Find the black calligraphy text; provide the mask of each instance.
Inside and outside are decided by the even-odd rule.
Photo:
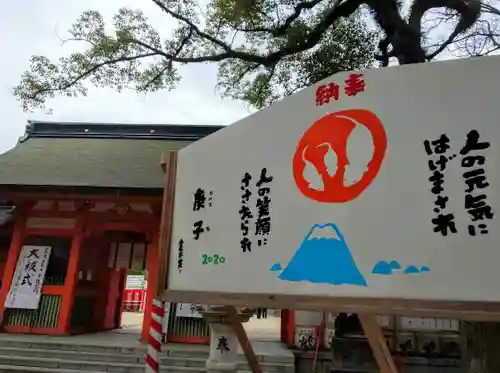
[[[446,236],[450,233],[457,233],[454,213],[447,210],[447,205],[450,199],[444,192],[444,174],[447,169],[447,163],[456,157],[456,154],[448,155],[451,149],[450,140],[446,134],[442,134],[440,137],[432,141],[424,140],[424,148],[428,156],[432,157],[428,162],[428,167],[430,171],[431,175],[428,180],[431,182],[431,192],[435,197],[434,205],[435,205],[434,211],[436,215],[431,221],[434,226],[434,232],[439,233],[443,236]]]
[[[485,162],[485,158],[482,152],[490,147],[490,143],[486,141],[481,141],[479,132],[476,130],[471,130],[467,135],[464,147],[459,151],[462,157],[461,161],[461,165],[464,170],[463,178],[466,188],[465,187],[464,207],[468,214],[471,223],[468,227],[469,235],[474,236],[477,234],[476,229],[478,229],[480,234],[487,234],[488,230],[486,220],[491,220],[494,215],[492,209],[487,200],[486,190],[490,185],[485,174],[484,166]]]
[[[223,354],[230,351],[230,349],[228,345],[228,341],[226,337],[224,336],[220,336],[218,339],[217,343],[216,350],[219,350],[221,354]]]
[[[207,206],[210,207],[212,206],[213,195],[213,191],[209,192],[208,199],[204,189],[199,188],[194,192],[193,205],[193,212],[198,212],[206,208]],[[199,240],[200,236],[205,232],[210,232],[210,227],[206,225],[203,220],[198,220],[193,223],[193,229],[192,231],[194,240]]]
[[[252,242],[249,237],[249,225],[253,217],[252,211],[249,206],[250,197],[252,196],[252,192],[250,188],[250,184],[252,177],[247,171],[241,179],[241,201],[239,213],[240,219],[240,229],[242,234],[242,238],[240,242],[240,246],[243,252],[251,252],[252,248]]]

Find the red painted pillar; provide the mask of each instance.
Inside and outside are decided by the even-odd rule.
[[[98,292],[94,310],[96,316],[94,328],[98,331],[105,330],[105,325],[106,311],[108,299],[108,293],[111,269],[108,268],[109,250],[108,242],[103,239],[99,241],[98,250],[99,262],[96,273],[98,284]]]
[[[0,325],[3,321],[5,301],[11,286],[17,263],[18,258],[20,254],[23,242],[27,218],[24,214],[20,214],[14,223],[14,228],[10,245],[7,259],[2,280],[2,286],[0,290]]]
[[[152,241],[149,245],[148,250],[147,264],[148,284],[146,292],[146,298],[143,323],[141,335],[141,340],[145,342],[148,341],[151,322],[153,301],[157,294],[159,270],[158,255],[159,231],[153,236]]]
[[[69,259],[65,282],[63,291],[62,300],[57,329],[59,334],[70,334],[70,325],[71,315],[76,295],[81,249],[83,243],[85,228],[85,215],[79,215],[77,219],[76,227],[71,246]]]
[[[106,312],[104,324],[104,329],[115,329],[121,327],[121,305],[118,301],[123,290],[126,274],[126,269],[116,269],[111,271],[110,276],[107,299]]]
[[[117,288],[117,292],[114,299],[115,299],[115,312],[118,312],[118,315],[116,323],[116,328],[120,328],[121,327],[121,323],[123,312],[123,295],[126,284],[127,270],[122,268],[119,272],[119,279],[118,284],[121,285]],[[120,302],[117,301],[120,300]]]

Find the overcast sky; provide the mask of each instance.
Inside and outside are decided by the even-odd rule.
[[[64,121],[121,122],[179,124],[229,124],[249,114],[249,110],[241,103],[220,98],[214,90],[217,70],[215,66],[198,65],[188,66],[183,70],[183,80],[176,90],[171,92],[159,92],[142,97],[133,92],[116,93],[111,89],[91,89],[88,96],[84,98],[58,98],[49,103],[54,110],[53,115],[46,115],[42,112],[24,113],[19,104],[12,95],[12,87],[16,85],[22,72],[28,68],[30,56],[36,54],[45,55],[51,58],[57,58],[65,55],[68,49],[62,46],[59,37],[67,36],[67,30],[83,11],[93,9],[100,11],[106,19],[110,19],[119,8],[125,6],[142,9],[159,31],[168,37],[171,20],[156,11],[156,7],[146,0],[81,0],[77,1],[61,0],[23,0],[6,2],[0,15],[0,48],[1,52],[0,67],[0,112],[1,116],[0,141],[0,154],[14,146],[18,139],[23,134],[28,119]]]

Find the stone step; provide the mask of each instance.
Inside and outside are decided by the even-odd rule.
[[[63,343],[47,341],[33,342],[9,340],[0,340],[0,349],[5,348],[12,348],[33,349],[64,352],[67,351],[93,353],[122,354],[145,355],[147,352],[147,345],[135,347],[105,346],[101,345]],[[209,355],[209,346],[196,346],[196,348],[190,348],[194,346],[187,345],[186,348],[172,348],[168,345],[164,345],[162,348],[162,354],[168,356],[182,358],[194,358],[207,359]]]
[[[3,340],[0,339],[0,347],[10,347],[29,348],[49,350],[68,351],[91,352],[114,353],[134,353],[139,354],[147,352],[147,346],[130,347],[108,346],[85,344],[62,343],[49,341],[34,342],[10,340],[7,339]],[[206,352],[200,351],[204,356],[208,356],[208,347]]]
[[[102,371],[87,371],[68,369],[48,368],[32,367],[20,366],[4,365],[0,365],[0,372],[3,373],[64,373],[102,373]],[[161,367],[161,373],[171,373],[170,369]],[[251,373],[251,371],[240,371],[239,369],[238,373]],[[144,368],[142,368],[142,372],[144,372]]]
[[[39,373],[82,373],[82,371],[80,370],[55,369],[48,368],[30,367],[18,366],[4,365],[0,365],[0,372],[5,373],[32,373],[30,372]],[[97,372],[87,371],[84,373],[103,373],[101,372]]]
[[[37,373],[82,373],[82,370],[64,369],[41,368],[27,367],[17,367],[10,365],[0,365],[0,372],[5,373],[32,373],[30,372]],[[92,372],[88,370],[84,373],[103,373],[98,371],[96,372]]]
[[[92,352],[62,351],[29,348],[9,347],[0,347],[0,364],[21,366],[72,369],[79,369],[85,371],[103,371],[130,372],[143,371],[145,362],[145,354],[115,354]],[[176,373],[191,373],[204,371],[206,359],[185,357],[162,356],[161,363],[167,370]],[[266,362],[260,361],[261,367],[265,373],[294,373],[294,363]],[[239,370],[248,370],[249,366],[241,355],[240,359]],[[180,367],[180,371],[175,370]]]
[[[40,341],[41,342],[13,341],[0,340],[0,355],[2,350],[10,351],[16,349],[32,350],[35,354],[41,351],[46,351],[47,355],[54,354],[58,356],[67,352],[70,352],[72,356],[80,356],[83,354],[89,354],[88,360],[95,360],[91,357],[93,353],[99,356],[115,356],[128,356],[133,358],[137,356],[144,358],[147,351],[147,346],[129,347],[105,346],[82,344],[65,344],[61,343]],[[162,357],[170,358],[201,359],[205,361],[209,355],[209,346],[194,346],[190,345],[180,346],[167,345],[162,346]],[[283,364],[287,365],[295,363],[293,357],[288,357],[268,355],[257,356],[258,360],[266,363]],[[239,360],[244,361],[244,356],[240,353]],[[123,362],[130,362],[128,360]]]
[[[30,372],[37,373],[102,373],[102,371],[90,371],[84,370],[86,371],[70,369],[46,368],[34,367],[18,366],[4,365],[0,365],[0,372],[3,373],[32,373]],[[161,368],[161,373],[171,373],[172,371],[167,368]],[[142,372],[146,369],[143,367]],[[109,372],[114,372],[113,370]]]
[[[0,347],[0,356],[8,356],[42,358],[48,358],[83,361],[112,362],[127,363],[132,364],[145,362],[146,353],[134,354],[114,354],[98,352],[64,351],[49,349],[21,348],[19,347]],[[205,366],[206,358],[177,357],[167,356],[162,356],[162,365],[169,366],[176,366],[199,367],[201,368]]]
[[[36,348],[28,346],[18,347],[8,347],[0,346],[0,355],[62,358],[69,359],[99,361],[114,361],[128,363],[145,362],[146,351],[137,351],[133,352],[112,354],[105,352],[93,352],[74,350],[60,350],[41,348]],[[192,351],[188,348],[184,349],[176,348],[175,349],[165,350],[162,353],[162,363],[166,365],[179,366],[191,366],[196,367],[200,364],[204,365],[208,357],[208,352]],[[294,360],[281,358],[276,356],[258,356],[258,360],[269,366],[276,365],[294,365]],[[241,363],[245,363],[245,357],[240,354],[239,359]]]
[[[43,368],[56,370],[71,370],[83,372],[104,372],[102,371],[121,373],[143,373],[145,369],[144,363],[134,363],[102,362],[78,360],[71,361],[64,359],[60,359],[36,357],[25,357],[0,355],[0,366],[23,367],[35,368],[38,369]],[[204,373],[206,368],[187,367],[181,366],[162,366],[161,372],[176,373]]]
[[[47,341],[33,342],[10,340],[0,340],[0,349],[7,348],[37,349],[41,350],[65,352],[68,351],[75,352],[96,353],[145,355],[147,351],[147,345],[132,347],[109,346],[85,344],[62,343]],[[170,348],[167,344],[162,347],[162,354],[168,356],[183,358],[194,358],[207,359],[209,355],[209,346],[197,346],[197,348],[189,348],[193,346],[187,346],[187,348]]]

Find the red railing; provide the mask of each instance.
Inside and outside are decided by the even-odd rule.
[[[144,312],[146,295],[146,290],[138,289],[125,289],[123,294],[122,301],[122,310],[132,312]]]

